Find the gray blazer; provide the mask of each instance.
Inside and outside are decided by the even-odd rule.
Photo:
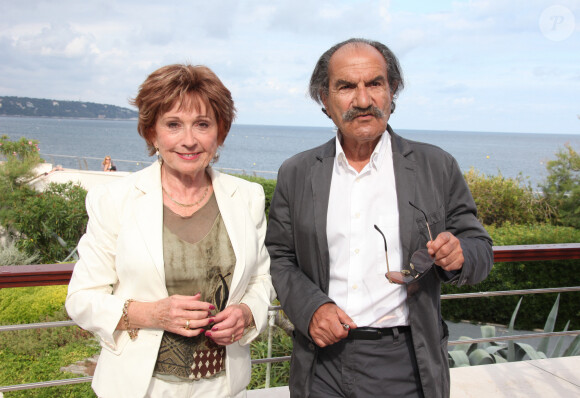
[[[394,167],[400,218],[403,266],[408,268],[410,257],[415,250],[424,247],[429,238],[423,216],[409,205],[409,200],[426,212],[433,237],[444,231],[449,231],[459,238],[465,260],[462,270],[452,274],[436,267],[407,287],[410,326],[423,390],[426,397],[448,397],[450,384],[447,352],[448,332],[440,311],[440,285],[442,281],[458,285],[478,283],[487,277],[493,265],[492,240],[476,218],[476,206],[456,161],[451,155],[433,145],[406,140],[394,133],[389,125],[387,132],[391,135]],[[271,274],[282,308],[295,326],[290,374],[290,391],[292,397],[308,397],[313,369],[318,348],[309,336],[308,327],[314,313],[322,304],[333,301],[327,295],[329,287],[329,255],[326,231],[329,194],[336,148],[333,139],[323,145],[298,154],[284,162],[279,171],[277,186],[271,203],[266,240],[266,244],[271,257]]]

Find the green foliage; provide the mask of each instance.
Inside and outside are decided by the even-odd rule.
[[[42,162],[39,153],[38,140],[29,140],[23,137],[17,141],[12,141],[5,135],[0,136],[0,158],[4,158],[4,162],[0,164],[0,199],[4,199],[5,194],[13,191],[27,182],[33,175],[33,169]]]
[[[520,361],[528,359],[544,359],[550,357],[570,356],[580,354],[580,334],[571,342],[566,350],[562,354],[563,336],[557,337],[557,343],[554,350],[550,355],[548,352],[548,343],[551,337],[543,338],[536,349],[525,343],[509,340],[507,344],[502,342],[476,343],[469,343],[472,338],[463,336],[458,339],[466,343],[455,346],[454,350],[449,351],[449,364],[451,368],[509,362]],[[560,296],[558,295],[546,320],[543,332],[553,332],[557,316]],[[481,326],[482,338],[491,338],[496,336],[495,326],[485,325]],[[514,324],[523,298],[521,298],[518,303],[512,315],[508,330],[512,334],[514,334]],[[567,331],[567,324],[563,331]]]
[[[285,332],[278,328],[273,329],[272,344],[272,357],[290,356],[292,349],[292,340]],[[270,387],[284,386],[288,385],[288,381],[290,366],[289,361],[271,363],[270,383]],[[265,388],[266,370],[268,364],[257,364],[252,366],[252,377],[248,389],[258,389]],[[267,332],[263,332],[251,345],[251,355],[253,359],[263,358],[267,358],[268,347]]]
[[[39,258],[38,254],[31,255],[24,253],[18,249],[14,241],[10,240],[4,244],[0,244],[0,266],[19,265],[27,265],[31,264],[36,263]]]
[[[78,377],[78,375],[62,372],[61,368],[90,357],[99,352],[100,347],[91,334],[75,326],[0,332],[0,385],[11,385]],[[13,288],[0,290],[0,324],[14,324],[61,321],[69,319],[63,307],[67,286],[47,286],[45,287]],[[5,393],[5,398],[18,397],[95,397],[90,387],[90,383],[44,388]]]
[[[17,243],[20,248],[28,253],[39,253],[42,263],[54,263],[64,260],[76,246],[80,238],[85,232],[88,218],[85,208],[86,189],[68,182],[64,184],[50,183],[44,192],[38,192],[26,187],[20,189],[11,196],[7,202],[0,207],[0,222],[12,231],[18,231],[16,236],[22,237]]]
[[[554,215],[554,210],[543,197],[535,194],[529,185],[525,185],[521,176],[515,179],[504,177],[500,174],[493,176],[485,176],[472,168],[464,176],[477,206],[479,220],[485,225],[495,225],[500,226],[507,222],[515,224],[526,224],[538,222],[548,222]]]
[[[17,247],[30,255],[39,255],[42,263],[52,263],[64,260],[75,247],[85,230],[88,217],[85,210],[86,189],[72,183],[60,184],[52,183],[42,192],[38,192],[26,184],[32,176],[32,169],[41,162],[36,141],[23,138],[13,143],[5,136],[0,139],[0,153],[7,159],[0,167],[0,222],[15,239]]]
[[[580,229],[580,155],[567,143],[564,149],[559,150],[556,154],[556,160],[549,161],[547,164],[548,175],[546,183],[542,187],[544,194],[547,199],[554,207],[558,209],[557,218],[557,222],[562,225],[573,226]]]
[[[495,246],[525,245],[542,244],[575,243],[580,242],[580,230],[571,227],[555,226],[549,224],[517,225],[511,223],[507,223],[500,227],[492,226],[486,226],[486,229],[492,238]]]
[[[580,260],[558,260],[556,261],[526,261],[511,263],[496,263],[487,279],[476,285],[458,287],[446,284],[442,286],[442,294],[464,293],[471,292],[545,288],[552,287],[580,286],[580,274],[574,270],[580,269]],[[568,227],[554,226],[546,224],[526,225],[514,225],[507,223],[501,227],[486,227],[496,246],[514,245],[571,243],[580,242],[580,230]],[[507,324],[510,319],[510,311],[517,303],[517,296],[502,296],[481,298],[469,300],[460,299],[452,300],[443,300],[441,304],[444,318],[456,321],[467,320],[489,323]],[[519,328],[530,330],[543,326],[544,316],[552,306],[555,294],[538,294],[529,297],[520,309]],[[580,328],[580,307],[579,292],[570,292],[561,297],[560,318],[557,327],[562,328],[566,320],[571,319],[571,329]]]
[[[61,371],[60,369],[76,362],[92,356],[98,351],[95,347],[87,344],[85,339],[72,341],[57,348],[40,348],[32,355],[20,354],[16,353],[9,347],[0,348],[0,362],[4,365],[0,366],[0,385],[13,385],[72,378],[81,376]],[[81,383],[81,384],[52,387],[10,392],[4,394],[4,398],[18,398],[29,397],[42,398],[65,397],[75,398],[86,397],[96,397],[89,383]],[[19,336],[29,342],[33,342],[32,338]],[[12,336],[11,342],[19,339]],[[14,332],[2,332],[10,334]]]
[[[277,181],[260,177],[249,176],[245,175],[236,175],[239,177],[249,181],[259,183],[263,187],[265,194],[266,203],[265,208],[266,216],[268,216],[271,201],[276,185]]]
[[[10,288],[0,289],[0,324],[4,325],[11,324],[18,324],[35,323],[43,320],[47,317],[55,316],[62,310],[67,292],[67,286],[41,286],[39,287],[30,287]]]

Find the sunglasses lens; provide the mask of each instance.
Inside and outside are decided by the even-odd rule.
[[[417,272],[422,273],[426,271],[434,264],[434,260],[428,253],[427,249],[420,249],[413,253],[410,261],[413,266]]]
[[[386,272],[385,276],[391,283],[400,284],[406,284],[414,280],[414,279],[411,275],[402,273],[397,271],[392,271],[394,272]]]

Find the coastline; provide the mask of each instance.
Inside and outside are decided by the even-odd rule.
[[[39,116],[17,115],[12,115],[0,114],[0,117],[24,118],[29,119],[55,119],[76,120],[80,120],[113,121],[137,121],[139,118],[112,118],[104,117],[100,118],[78,117],[53,116]]]

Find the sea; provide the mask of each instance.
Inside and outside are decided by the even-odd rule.
[[[14,141],[23,137],[38,141],[41,155],[47,162],[67,168],[98,170],[104,157],[109,155],[120,171],[137,171],[153,162],[156,158],[148,155],[145,142],[137,133],[137,120],[97,120],[19,117],[0,117],[0,136],[5,135]],[[454,156],[463,172],[473,168],[485,175],[501,175],[507,178],[520,178],[524,184],[537,188],[547,177],[546,162],[555,159],[557,151],[564,149],[565,144],[570,144],[576,151],[580,150],[580,134],[551,134],[480,132],[397,129],[396,124],[393,129],[405,138],[437,145]],[[234,124],[220,152],[220,158],[214,167],[229,172],[254,175],[274,179],[282,162],[293,155],[324,143],[335,136],[334,126],[322,127],[279,126]]]

